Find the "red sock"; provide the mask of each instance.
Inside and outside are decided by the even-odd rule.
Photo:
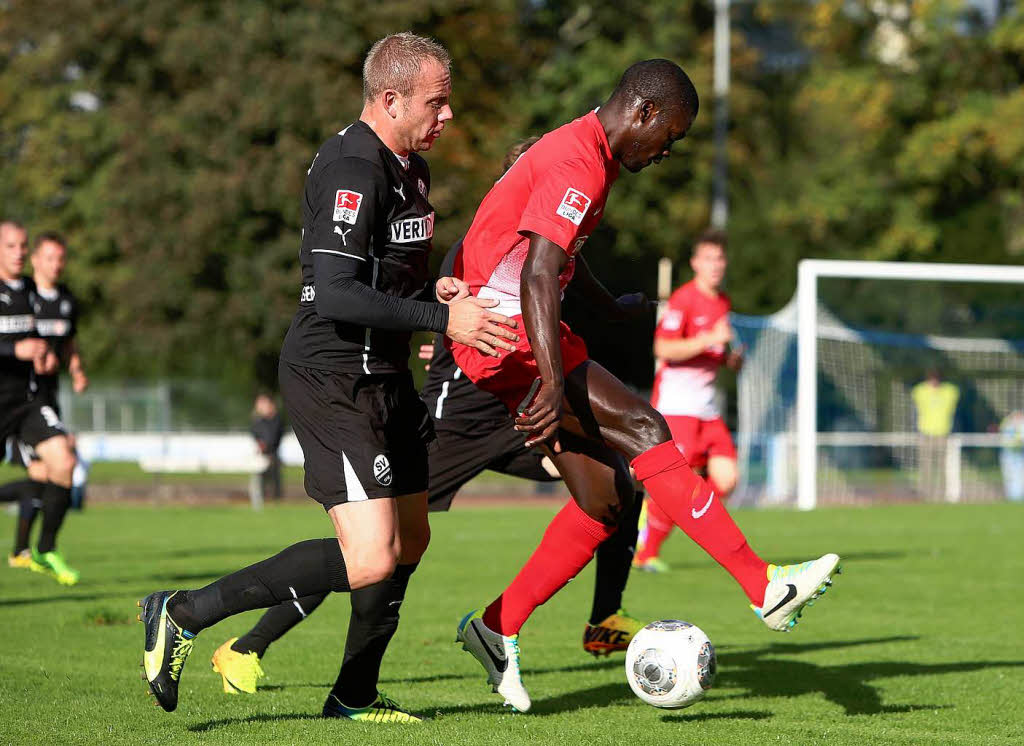
[[[695,474],[673,442],[668,441],[646,451],[632,461],[636,476],[643,484],[649,495],[672,520],[678,526],[733,576],[753,603],[758,606],[762,605],[767,584],[767,563],[753,552],[742,533],[706,482]]]
[[[647,497],[645,508],[645,521],[640,531],[639,540],[640,547],[637,552],[636,559],[641,562],[659,556],[661,546],[672,530],[674,526],[672,519],[659,508],[653,500]]]
[[[503,635],[516,635],[532,612],[549,599],[588,564],[598,546],[617,529],[613,526],[606,526],[583,512],[571,498],[569,503],[557,514],[548,527],[539,546],[509,586],[484,612],[483,621],[488,628]]]

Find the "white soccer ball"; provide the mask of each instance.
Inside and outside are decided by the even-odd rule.
[[[706,691],[713,685],[717,667],[715,651],[709,639],[701,629],[687,622],[678,620],[663,620],[649,623],[632,638],[626,653],[625,666],[628,683],[633,692],[646,703],[659,708],[678,709],[687,707],[702,699]]]

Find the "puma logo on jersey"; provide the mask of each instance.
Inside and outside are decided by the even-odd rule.
[[[429,239],[433,236],[434,212],[426,216],[417,218],[411,218],[390,223],[390,239],[392,243],[410,243]]]
[[[341,236],[343,244],[343,246],[347,247],[347,234],[353,229],[347,229],[343,230],[338,226],[334,226],[333,232]]]
[[[392,187],[398,195],[400,199],[404,201],[405,197],[404,196],[404,185],[400,185],[396,187]]]

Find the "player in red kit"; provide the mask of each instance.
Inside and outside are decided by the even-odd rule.
[[[756,555],[711,489],[685,462],[662,415],[588,356],[585,344],[560,319],[561,294],[572,275],[597,315],[616,316],[628,313],[595,279],[578,253],[599,220],[621,166],[634,173],[669,156],[672,144],[686,135],[698,111],[698,95],[685,72],[670,60],[648,60],[629,67],[609,99],[599,109],[545,135],[513,165],[484,198],[468,231],[456,272],[478,297],[498,300],[494,311],[515,319],[527,333],[513,343],[514,350],[490,356],[457,345],[452,348],[457,365],[479,387],[494,394],[518,415],[515,427],[528,434],[527,444],[546,448],[574,497],[554,518],[537,549],[508,588],[486,608],[469,612],[458,625],[457,638],[483,665],[496,692],[518,711],[528,710],[531,703],[520,676],[519,630],[532,611],[550,598],[589,562],[598,546],[612,534],[634,494],[629,465],[659,507],[737,580],[760,618],[772,629],[788,630],[803,607],[827,586],[840,558],[832,553],[801,565],[773,566]]]
[[[733,333],[727,317],[731,307],[729,298],[721,289],[727,264],[725,233],[709,229],[695,242],[690,261],[695,277],[677,289],[670,298],[655,335],[654,352],[658,364],[651,403],[665,418],[674,438],[692,468],[703,473],[718,498],[725,501],[735,487],[737,480],[736,448],[718,408],[715,383],[718,370],[724,365],[736,371],[743,365],[742,349],[729,348]],[[633,565],[644,571],[663,572],[669,568],[659,555],[661,547],[674,525],[668,515],[653,502],[647,499],[642,517],[638,550]]]

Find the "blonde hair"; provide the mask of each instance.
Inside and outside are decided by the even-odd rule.
[[[364,101],[370,102],[386,90],[394,90],[403,95],[409,95],[412,91],[424,62],[429,59],[433,59],[450,71],[451,57],[442,45],[432,39],[415,35],[409,32],[402,32],[387,36],[377,41],[371,48],[365,59],[363,67],[363,83]]]

